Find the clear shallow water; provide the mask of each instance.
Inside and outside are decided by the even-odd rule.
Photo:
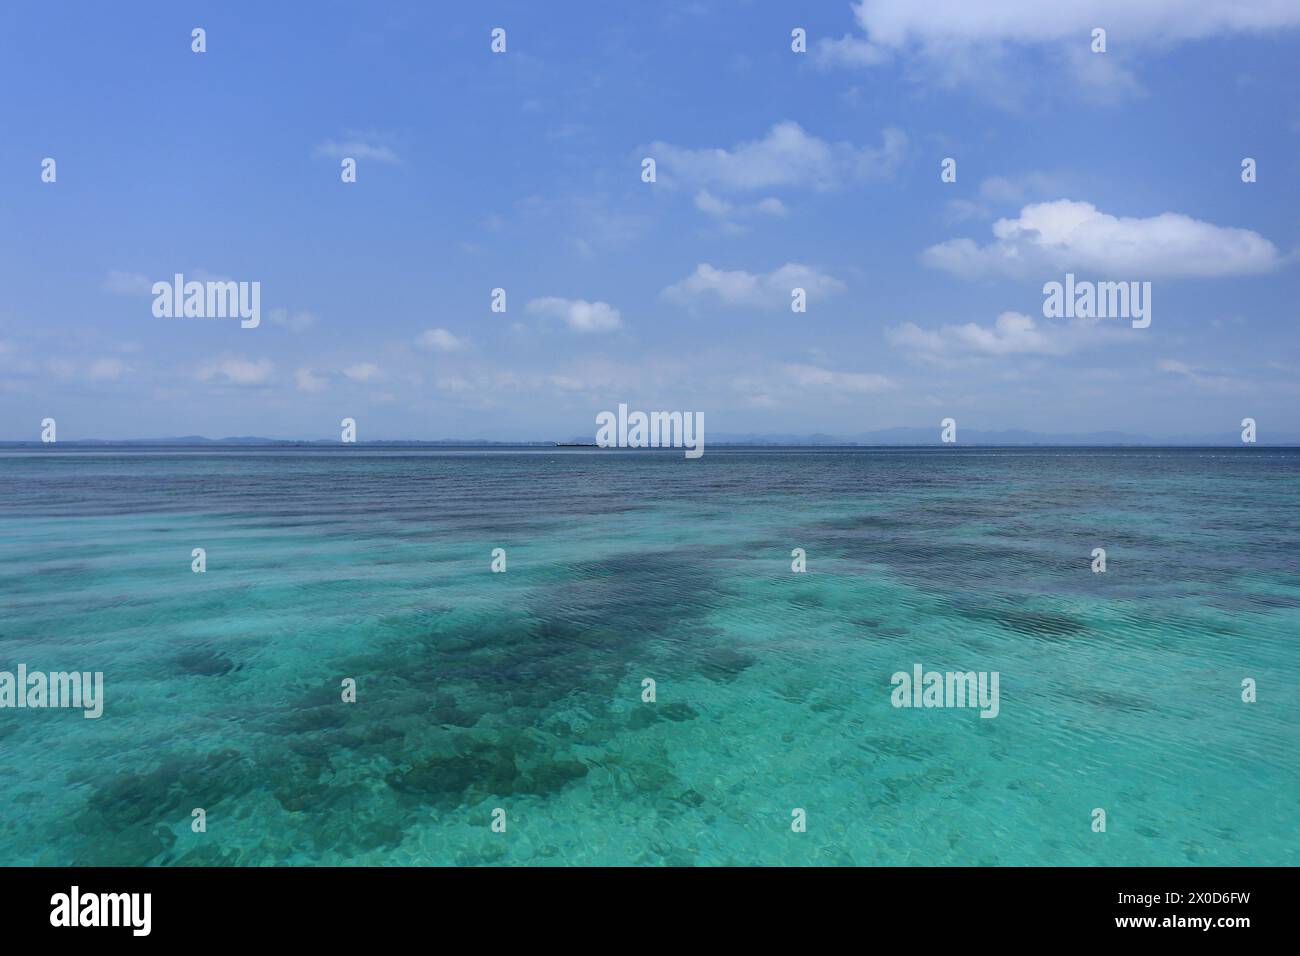
[[[0,862],[8,864],[1299,864],[1300,856],[1300,451],[1260,449],[710,450],[696,462],[675,453],[374,451],[0,452],[0,670],[103,670],[106,715],[95,722],[74,711],[0,709]],[[893,709],[889,676],[920,661],[927,670],[1000,671],[1000,716],[982,720],[975,709]],[[1108,549],[1108,573],[1090,573],[1090,550]],[[190,573],[191,548],[207,549],[207,574]],[[1241,703],[1241,678],[1258,680],[1259,702]],[[508,573],[489,572],[492,548],[507,549]],[[190,832],[191,808],[207,809],[208,833]],[[808,574],[790,573],[793,547],[807,550]],[[358,680],[358,703],[340,702],[342,678]],[[508,833],[490,831],[492,808],[508,810]],[[1092,808],[1107,809],[1108,833],[1090,831]],[[807,810],[808,832],[791,833],[791,808]],[[657,680],[657,703],[640,702],[642,678]]]

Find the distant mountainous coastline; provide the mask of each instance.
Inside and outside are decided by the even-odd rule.
[[[152,446],[185,447],[218,445],[225,446],[308,447],[341,445],[339,439],[278,439],[255,436],[226,437],[215,439],[202,436],[129,439],[100,439],[58,440],[57,446],[101,447],[141,447]],[[496,441],[481,439],[439,439],[435,440],[396,440],[356,441],[356,445],[398,447],[450,446],[455,447],[490,446],[519,447],[555,447],[555,441]],[[0,441],[0,447],[40,445],[39,441],[8,441]]]

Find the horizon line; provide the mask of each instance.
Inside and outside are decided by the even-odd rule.
[[[194,436],[181,438],[99,439],[69,439],[52,442],[0,439],[0,448],[16,448],[58,446],[91,447],[150,447],[197,448],[215,445],[231,447],[317,447],[354,446],[393,447],[429,446],[469,448],[482,446],[555,449],[576,448],[603,451],[681,451],[679,446],[649,447],[600,446],[595,443],[546,440],[444,439],[373,439],[342,442],[337,439],[273,439],[250,436],[214,439]],[[746,440],[715,440],[707,444],[717,447],[755,448],[923,448],[936,447],[1143,448],[1248,448],[1252,445],[1274,448],[1300,448],[1300,441],[1290,440],[1275,442],[1186,441],[1138,438],[1128,441],[1069,440],[1066,436],[1037,440],[1005,441],[901,441],[885,442]]]

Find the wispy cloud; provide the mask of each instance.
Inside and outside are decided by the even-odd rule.
[[[838,371],[807,364],[791,363],[783,366],[783,371],[790,382],[804,389],[823,390],[861,394],[873,394],[885,391],[894,387],[892,380],[882,374]]]
[[[999,356],[1021,354],[1062,355],[1074,350],[1078,340],[1060,328],[1044,329],[1030,316],[1014,312],[1001,313],[991,326],[983,326],[973,322],[956,325],[945,325],[938,329],[925,329],[909,321],[885,330],[886,339],[893,345],[923,358],[935,360],[970,354]]]
[[[116,380],[122,377],[127,368],[120,359],[110,357],[93,360],[88,369],[88,376],[94,380]]]
[[[781,187],[801,187],[824,191],[841,187],[851,182],[892,175],[906,152],[907,137],[901,130],[890,128],[883,131],[880,147],[858,147],[848,143],[832,143],[809,134],[797,122],[785,121],[772,126],[762,139],[743,142],[731,148],[688,148],[657,141],[649,147],[649,155],[655,158],[660,179],[670,185],[679,183],[690,187],[740,192]]]
[[[1237,390],[1243,387],[1243,382],[1230,376],[1206,372],[1176,359],[1160,359],[1156,366],[1159,371],[1171,374],[1208,391],[1228,391]]]
[[[713,302],[728,306],[743,306],[770,309],[789,308],[793,288],[804,288],[810,300],[843,292],[846,287],[842,281],[811,266],[790,262],[766,274],[741,271],[724,271],[702,262],[690,276],[662,290],[663,299],[680,305],[695,306]]]
[[[103,284],[104,290],[114,294],[127,295],[150,295],[153,282],[147,277],[141,274],[115,270],[110,270]]]
[[[402,161],[392,148],[371,136],[353,133],[340,140],[327,140],[315,146],[313,150],[314,155],[341,159],[347,157],[358,159],[367,159],[385,163],[397,164]]]
[[[268,359],[251,360],[243,357],[225,357],[208,362],[198,370],[197,377],[202,381],[229,384],[241,386],[261,385],[268,382],[274,369],[274,363]]]
[[[316,325],[318,319],[313,313],[303,310],[299,310],[292,313],[282,307],[270,311],[268,318],[272,324],[286,328],[294,332],[303,332]]]
[[[778,218],[788,215],[789,209],[780,199],[769,197],[753,202],[730,202],[720,198],[705,190],[701,190],[694,196],[694,204],[697,209],[714,218],[723,226],[724,230],[732,234],[739,234],[744,232],[746,228],[743,222],[761,217]]]

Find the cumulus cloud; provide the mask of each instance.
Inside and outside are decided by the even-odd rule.
[[[808,265],[788,263],[769,273],[757,274],[741,271],[724,271],[702,262],[690,276],[665,288],[661,294],[667,301],[682,305],[693,306],[712,301],[727,305],[777,309],[790,307],[792,289],[803,288],[810,299],[833,295],[844,291],[846,287],[843,282]]]
[[[1101,273],[1112,276],[1154,277],[1221,276],[1263,273],[1279,267],[1283,260],[1274,244],[1247,229],[1218,226],[1174,212],[1146,218],[1118,217],[1102,212],[1090,203],[1064,200],[1026,205],[1017,218],[1001,218],[993,224],[994,241],[983,246],[968,238],[949,240],[924,250],[924,263],[966,278],[992,274],[1022,276],[1046,269]]]
[[[198,377],[201,381],[222,383],[245,386],[263,384],[268,381],[274,369],[274,363],[268,359],[251,360],[239,357],[226,357],[209,363],[198,370]]]
[[[448,353],[464,350],[468,344],[467,340],[459,338],[444,328],[433,328],[424,331],[416,338],[415,343],[417,347],[425,350]]]
[[[527,312],[562,320],[573,331],[588,333],[608,332],[619,328],[622,324],[619,310],[607,303],[600,301],[592,302],[554,297],[544,297],[531,300],[526,307]]]
[[[917,75],[944,85],[972,84],[1000,99],[1021,101],[1027,87],[1006,64],[1007,55],[1018,50],[1039,51],[1044,65],[1060,64],[1084,89],[1112,99],[1138,90],[1138,83],[1119,58],[1127,56],[1135,63],[1137,51],[1164,49],[1184,41],[1246,33],[1258,33],[1300,26],[1300,6],[1290,0],[1243,3],[1238,0],[1142,0],[1000,0],[996,3],[973,3],[968,0],[861,0],[852,7],[859,32],[820,41],[817,59],[826,66],[870,67],[904,58]],[[1099,56],[1090,52],[1091,30],[1101,26],[1119,47]]]
[[[1042,43],[1089,35],[1093,27],[1102,26],[1128,43],[1166,43],[1240,32],[1257,32],[1300,25],[1300,7],[1290,0],[1263,0],[1245,5],[1238,0],[1108,0],[1000,0],[995,4],[973,4],[965,0],[932,0],[924,4],[906,0],[862,0],[853,6],[856,21],[872,44],[885,49],[901,49],[913,43],[938,47],[962,43]]]
[[[656,159],[660,179],[668,183],[681,183],[691,187],[724,191],[747,191],[793,186],[825,191],[859,180],[891,175],[906,151],[907,137],[900,129],[884,129],[881,147],[859,147],[846,143],[832,143],[809,134],[797,122],[785,121],[773,126],[762,139],[743,142],[730,149],[716,148],[693,149],[660,142],[653,143],[648,153]]]

